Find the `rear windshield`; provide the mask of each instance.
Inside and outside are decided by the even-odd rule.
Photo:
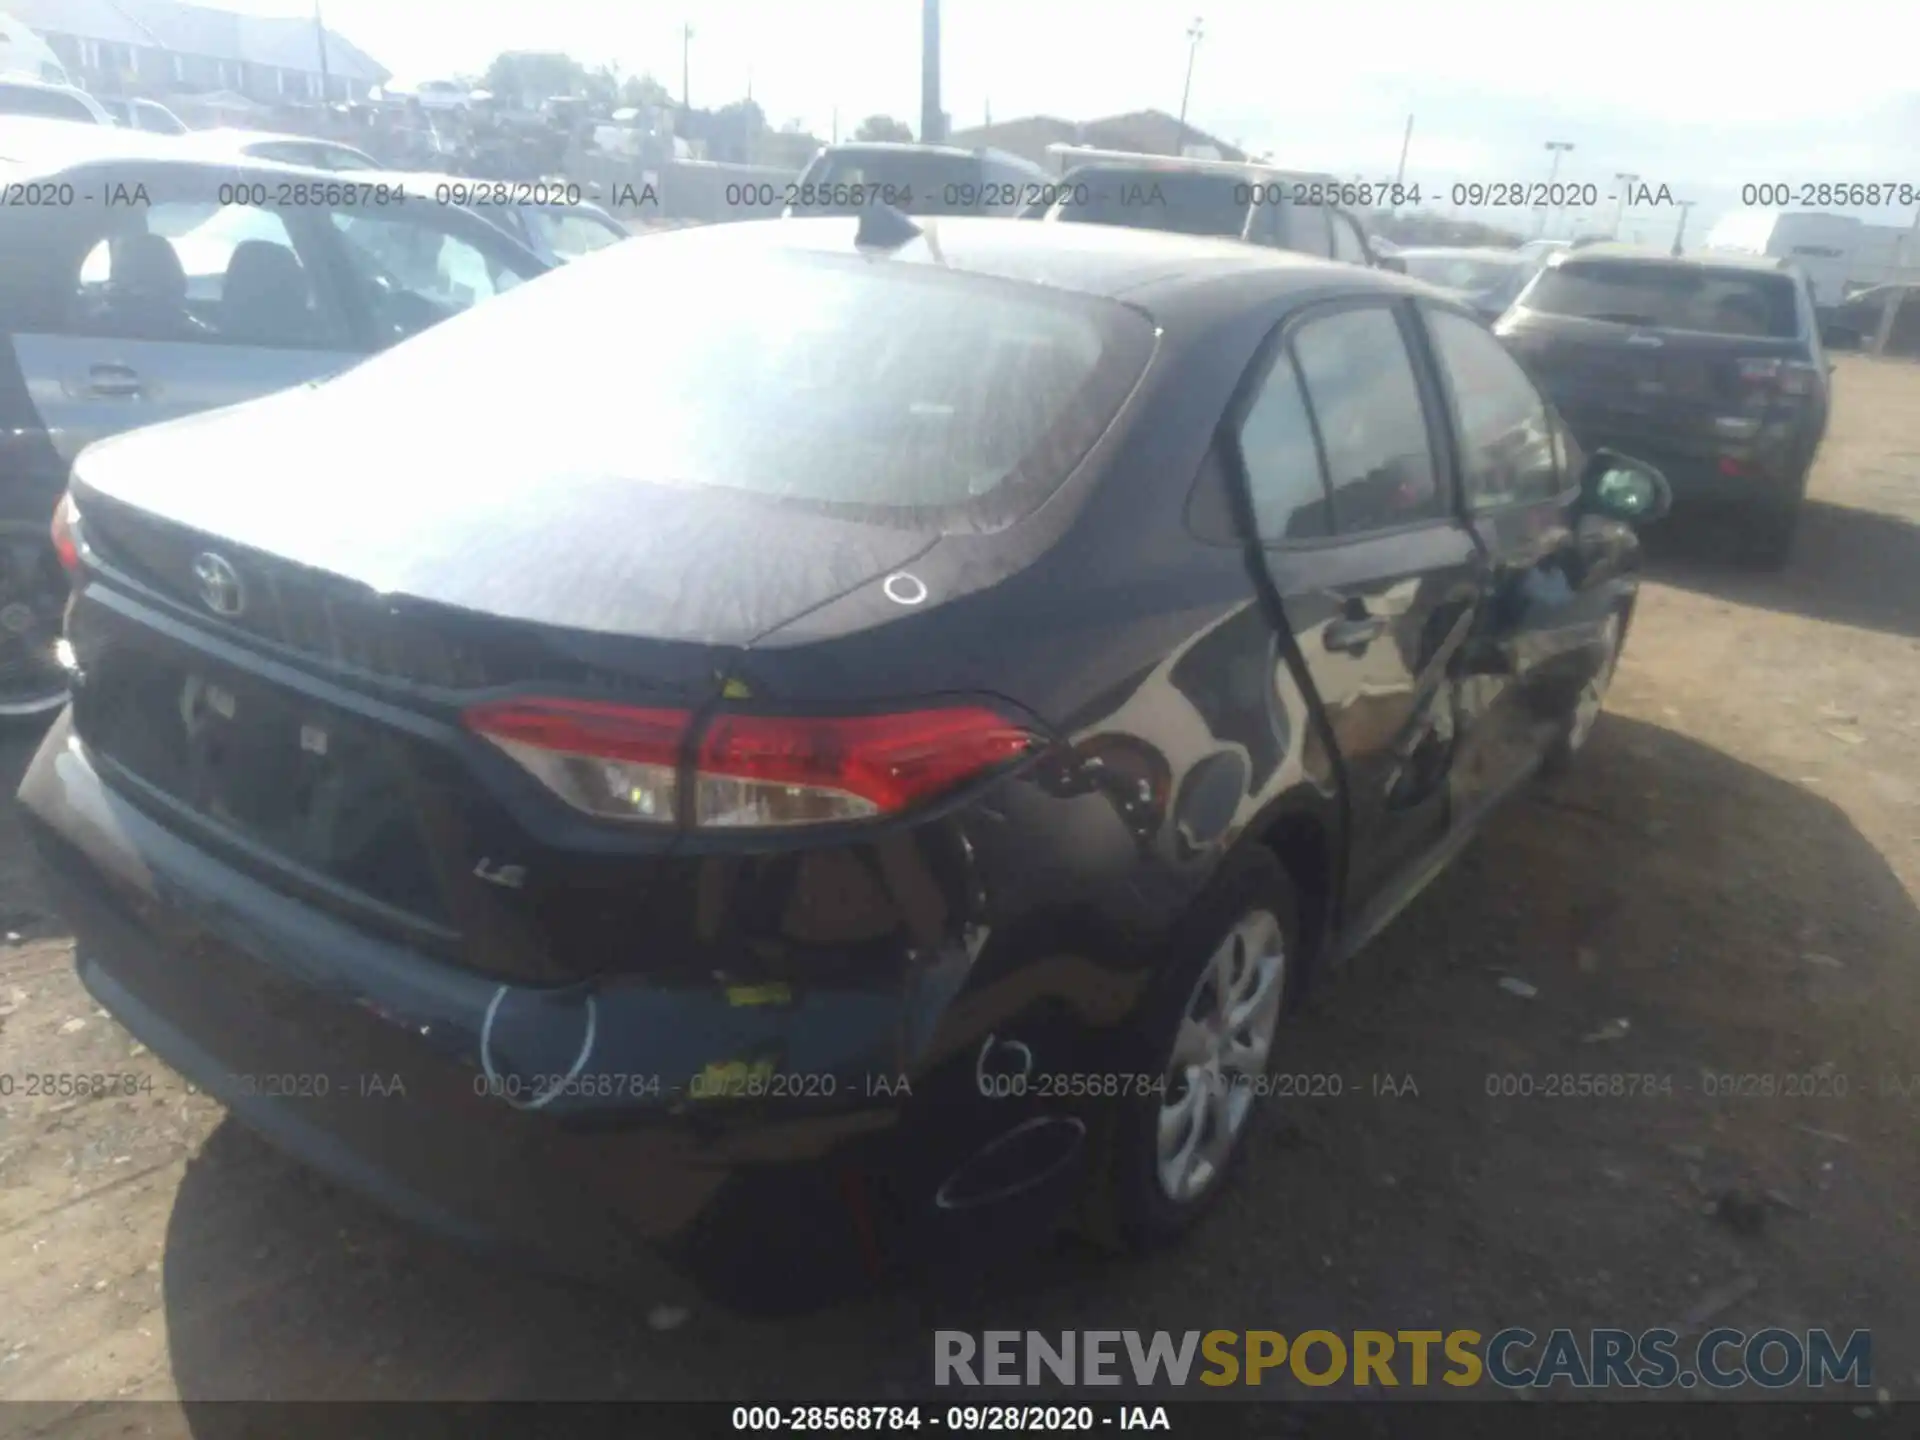
[[[97,118],[85,104],[72,96],[25,86],[11,86],[0,82],[0,113],[97,123]]]
[[[775,251],[730,241],[716,229],[701,236],[663,235],[586,258],[371,359],[330,383],[390,392],[457,395],[463,414],[513,416],[598,467],[617,454],[621,478],[678,487],[713,487],[882,523],[946,530],[990,529],[1018,518],[1061,483],[1116,415],[1151,357],[1154,328],[1143,315],[1115,303],[895,261]],[[638,331],[608,317],[645,316]]]
[[[833,149],[817,157],[799,182],[804,194],[806,187],[869,186],[878,190],[880,199],[905,213],[930,216],[967,213],[969,199],[977,200],[981,178],[981,164],[971,156],[934,151]],[[850,198],[846,204],[832,203],[842,197],[830,190],[829,196],[791,207],[796,215],[856,214],[864,203]]]
[[[1057,220],[1166,231],[1212,237],[1241,238],[1251,209],[1247,182],[1229,174],[1088,165],[1071,170],[1060,182],[1068,197],[1054,211]]]
[[[1575,262],[1544,270],[1523,300],[1526,308],[1540,313],[1650,327],[1754,338],[1796,339],[1799,329],[1793,282],[1789,276],[1643,262]]]

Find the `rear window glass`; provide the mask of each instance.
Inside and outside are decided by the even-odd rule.
[[[1566,263],[1543,272],[1524,298],[1526,308],[1541,313],[1633,325],[1747,337],[1794,339],[1799,330],[1793,282],[1786,276],[1653,263]]]
[[[676,487],[711,487],[910,528],[987,529],[1017,518],[1060,484],[1110,423],[1152,355],[1153,329],[1146,317],[1115,303],[896,262],[732,248],[725,235],[659,236],[624,256],[617,247],[442,325],[330,382],[394,392],[454,392],[471,415],[522,416],[557,445],[578,441],[584,455],[624,454],[621,478]],[[645,315],[644,339],[609,338],[608,315]]]
[[[0,114],[7,114],[98,123],[95,115],[83,102],[69,95],[22,86],[12,86],[0,83]]]
[[[932,216],[967,213],[969,199],[977,200],[981,177],[980,163],[971,156],[906,150],[838,150],[818,156],[799,181],[801,187],[872,186],[883,193],[878,197],[905,213]],[[829,201],[791,207],[796,215],[857,214],[864,206],[852,203],[837,206]]]
[[[1062,182],[1072,198],[1059,204],[1054,215],[1057,220],[1167,231],[1203,236],[1240,238],[1246,228],[1250,207],[1247,182],[1229,174],[1095,166],[1075,169]]]

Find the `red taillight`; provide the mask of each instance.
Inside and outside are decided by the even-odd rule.
[[[51,526],[51,539],[60,564],[71,575],[78,575],[81,568],[79,543],[73,527],[78,518],[77,509],[70,494],[63,494],[54,514]]]
[[[1818,371],[1812,364],[1775,358],[1743,359],[1738,362],[1739,377],[1744,384],[1768,387],[1784,395],[1803,396],[1811,394]]]
[[[463,717],[468,727],[496,745],[571,806],[604,818],[667,824],[675,819],[678,764],[690,717],[686,711],[637,708],[602,702],[550,699],[531,699],[489,703],[468,710]]]
[[[984,707],[958,707],[867,716],[789,717],[722,713],[708,722],[701,738],[693,781],[693,823],[705,827],[776,828],[871,819],[907,811],[1028,752],[1037,741],[1031,732]],[[603,818],[670,823],[677,813],[679,766],[691,717],[684,711],[638,709],[600,702],[530,699],[486,704],[465,713],[466,725],[498,746],[570,805]]]
[[[970,707],[853,717],[798,718],[723,714],[711,721],[700,746],[695,813],[697,825],[749,827],[779,826],[863,819],[900,812],[945,793],[977,775],[1025,755],[1035,742],[1032,734],[988,709]]]

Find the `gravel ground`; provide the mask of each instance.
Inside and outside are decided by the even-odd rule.
[[[261,1145],[156,1063],[87,998],[71,974],[71,948],[29,874],[10,808],[0,825],[0,1070],[118,1072],[150,1078],[152,1090],[105,1100],[0,1099],[0,1398],[71,1403],[28,1413],[80,1434],[92,1401],[248,1398],[820,1398],[901,1395],[926,1383],[933,1328],[1396,1328],[1811,1326],[1874,1330],[1876,1382],[1897,1397],[1920,1391],[1916,1135],[1920,1089],[1920,367],[1845,356],[1800,553],[1784,576],[1742,574],[1708,534],[1667,533],[1606,714],[1576,774],[1521,799],[1352,968],[1326,982],[1286,1032],[1295,1070],[1345,1076],[1344,1095],[1265,1113],[1241,1185],[1190,1244],[1146,1261],[1102,1264],[1069,1247],[963,1294],[889,1294],[789,1325],[746,1321],[692,1302],[663,1274],[657,1309],[469,1261],[324,1185]],[[1487,1076],[1570,1071],[1670,1075],[1673,1093],[1633,1099],[1490,1098]],[[1818,1097],[1714,1098],[1701,1075],[1821,1075]],[[12,785],[31,745],[0,747],[0,776]]]

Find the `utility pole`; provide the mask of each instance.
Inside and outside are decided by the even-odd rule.
[[[1623,186],[1610,233],[1611,237],[1617,239],[1624,215],[1631,186],[1641,178],[1637,175],[1618,171],[1613,178]]]
[[[694,30],[689,23],[683,23],[682,46],[682,107],[684,111],[690,111],[690,42],[694,35]]]
[[[1544,196],[1535,238],[1539,238],[1544,234],[1547,227],[1550,206],[1551,190],[1556,180],[1562,156],[1575,148],[1571,142],[1547,141],[1544,147],[1553,155],[1547,182],[1548,195]]]
[[[1176,155],[1184,154],[1187,116],[1194,67],[1198,44],[1204,36],[1203,19],[1197,15],[1186,32],[1189,42],[1189,55],[1179,115],[1179,127],[1176,143]]]
[[[944,114],[941,102],[941,45],[939,0],[922,0],[923,31],[922,42],[922,95],[920,141],[926,144],[940,143],[944,138]]]
[[[1881,315],[1871,351],[1875,356],[1884,355],[1892,337],[1896,322],[1906,296],[1906,286],[1891,283],[1883,303]],[[1907,234],[1896,243],[1887,278],[1892,283],[1913,258],[1920,238],[1920,210],[1916,210],[1915,222]]]
[[[331,102],[330,74],[327,51],[327,38],[321,12],[320,0],[315,0],[314,9],[314,16],[321,83],[321,98],[323,106]]]
[[[1671,252],[1672,256],[1676,258],[1683,256],[1683,243],[1690,212],[1696,202],[1689,200],[1678,202],[1681,214]]]
[[[1396,188],[1401,187],[1404,181],[1406,165],[1414,123],[1414,117],[1411,113],[1407,119],[1395,180]]]

